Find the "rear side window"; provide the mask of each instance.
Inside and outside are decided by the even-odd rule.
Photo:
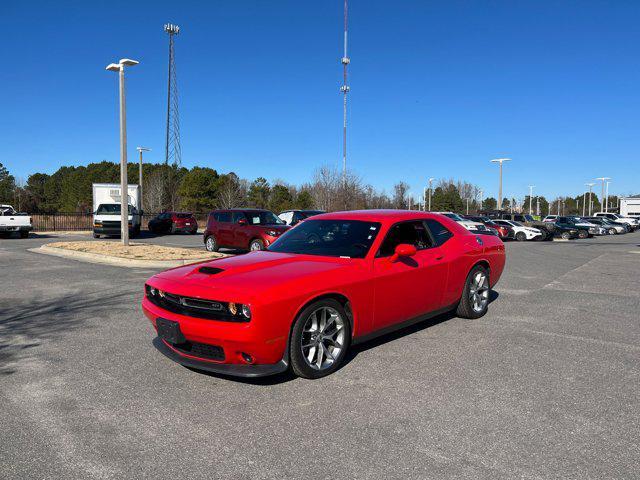
[[[230,223],[231,221],[231,213],[229,212],[217,212],[214,214],[214,218],[219,222]]]
[[[424,221],[427,225],[435,242],[435,246],[439,246],[445,243],[448,239],[452,237],[453,235],[446,227],[439,222],[432,219],[428,219]]]
[[[244,212],[233,212],[231,221],[234,223],[238,223],[240,219],[246,219]]]
[[[432,247],[433,243],[424,223],[421,221],[416,221],[412,222],[406,222],[395,224],[389,231],[378,253],[378,257],[385,257],[393,255],[398,244],[407,244],[414,245],[418,251],[420,250]]]

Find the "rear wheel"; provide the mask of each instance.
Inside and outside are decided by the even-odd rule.
[[[610,228],[608,232],[610,235],[614,235],[618,233],[617,232],[616,229],[612,227],[613,228]]]
[[[518,232],[517,234],[516,232],[515,238],[516,240],[521,242],[526,240],[526,234],[523,232]]]
[[[205,243],[205,247],[207,251],[212,252],[217,252],[219,247],[215,238],[212,234],[206,238]]]
[[[252,251],[257,251],[264,250],[265,246],[263,241],[258,239],[254,239],[256,240],[252,240],[249,246],[249,250]]]
[[[21,231],[20,233],[20,237],[23,238],[27,238],[29,236],[29,232],[27,231]]]
[[[321,378],[332,373],[338,369],[344,358],[350,343],[351,333],[351,327],[346,312],[340,303],[333,299],[323,299],[315,302],[308,306],[298,315],[292,330],[289,348],[289,355],[293,372],[300,377],[311,379]]]
[[[93,234],[93,238],[99,239],[100,238],[100,234],[94,233]]]
[[[490,284],[489,273],[487,269],[480,265],[475,265],[468,275],[464,286],[463,293],[457,308],[456,313],[459,317],[470,319],[475,319],[481,317],[486,314],[488,307],[490,291],[491,291]]]
[[[567,240],[569,240],[571,238],[571,234],[568,232],[564,232],[561,234],[561,238]]]
[[[588,237],[589,235],[589,233],[585,230],[579,230],[578,234],[579,238],[584,239]]]

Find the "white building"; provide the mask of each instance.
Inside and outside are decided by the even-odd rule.
[[[640,195],[636,195],[636,196],[620,198],[620,215],[625,216],[631,216],[640,217]]]

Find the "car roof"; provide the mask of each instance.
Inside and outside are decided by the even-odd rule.
[[[400,221],[419,219],[432,219],[437,220],[452,230],[458,233],[468,232],[468,230],[453,220],[443,215],[437,213],[431,212],[404,210],[382,209],[342,211],[321,214],[314,216],[312,220],[356,220],[385,223],[385,224],[394,223]]]
[[[221,208],[219,209],[215,209],[210,212],[214,213],[213,212],[236,211],[242,212],[249,211],[260,212],[267,211],[271,211],[267,209],[255,208]]]

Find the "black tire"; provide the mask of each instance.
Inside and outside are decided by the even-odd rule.
[[[611,235],[615,235],[617,234],[617,230],[613,227],[609,229],[608,233]]]
[[[485,315],[488,309],[489,298],[491,292],[489,271],[484,267],[480,265],[475,265],[471,270],[467,276],[460,301],[456,310],[456,315],[462,318],[469,319],[474,319],[479,318]],[[486,277],[487,287],[487,300],[481,310],[474,309],[471,299],[471,293],[472,283],[477,273],[482,272]]]
[[[170,233],[173,234],[175,234],[177,230],[176,229],[175,223],[174,225],[173,222],[170,229]]]
[[[20,233],[20,237],[24,239],[24,238],[28,238],[29,234],[29,232],[27,231],[21,231]]]
[[[526,241],[526,234],[523,232],[517,232],[515,235],[515,239],[520,242],[525,241]]]
[[[578,236],[580,239],[584,239],[589,237],[589,233],[585,230],[579,230],[578,232]]]
[[[343,361],[351,341],[351,326],[349,318],[345,310],[339,302],[331,298],[327,298],[312,303],[302,310],[295,320],[293,326],[289,343],[289,351],[290,367],[293,373],[298,376],[309,379],[315,379],[324,377],[334,372],[339,368]],[[302,351],[302,340],[305,323],[313,312],[322,307],[328,307],[337,311],[339,316],[343,319],[346,331],[344,337],[345,339],[340,352],[331,365],[325,369],[319,370],[313,368],[307,364]]]
[[[197,233],[197,229],[195,229],[191,231],[190,232],[191,235],[195,235]]]
[[[209,236],[205,238],[205,249],[210,252],[217,252],[219,248],[216,238],[212,235]]]
[[[561,238],[567,240],[571,239],[571,234],[568,232],[564,232],[561,234]]]
[[[132,230],[131,235],[132,238],[138,237],[140,234],[140,227],[138,226]]]
[[[98,239],[100,238],[100,234],[94,233],[93,234],[93,238]]]
[[[259,239],[255,239],[250,242],[249,246],[249,250],[251,251],[255,251],[264,250],[265,246],[263,241]]]

